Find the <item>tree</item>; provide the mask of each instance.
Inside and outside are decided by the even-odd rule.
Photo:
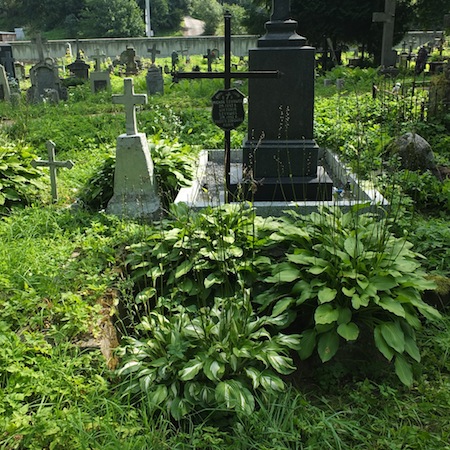
[[[450,14],[450,6],[448,0],[416,0],[414,7],[417,28],[427,30],[443,30],[443,19],[445,14]]]
[[[81,36],[86,38],[101,37],[132,37],[143,36],[145,33],[145,25],[142,12],[135,0],[85,0],[85,7],[81,13],[80,24],[80,32]]]

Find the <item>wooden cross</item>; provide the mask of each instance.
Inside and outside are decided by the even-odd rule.
[[[100,49],[98,47],[96,50],[96,54],[90,56],[95,60],[95,71],[97,72],[101,71],[101,62],[106,59],[106,55],[104,53],[100,53]]]
[[[260,78],[280,78],[280,71],[261,71],[231,72],[231,15],[227,10],[224,15],[225,30],[224,47],[224,72],[172,72],[173,82],[177,82],[181,79],[224,79],[224,87],[226,90],[231,88],[231,79],[237,79]],[[230,130],[224,130],[225,145],[224,152],[225,178],[225,201],[228,202],[230,191],[230,176],[231,166],[230,162],[231,144],[231,139]]]
[[[136,112],[135,105],[140,104],[147,104],[147,94],[135,94],[134,91],[133,78],[124,78],[124,95],[113,95],[112,98],[113,103],[118,104],[125,104],[126,120],[126,135],[136,135],[137,133]]]
[[[71,161],[56,161],[55,156],[55,143],[50,140],[46,144],[48,152],[48,160],[33,160],[31,163],[32,167],[36,168],[41,166],[45,167],[49,167],[50,173],[51,189],[51,193],[53,201],[56,202],[58,198],[57,191],[57,168],[62,167],[72,169],[75,164]]]
[[[385,0],[385,12],[377,12],[373,13],[372,20],[374,22],[382,22],[383,24],[382,52],[381,53],[381,65],[384,67],[395,66],[396,62],[396,53],[392,50],[393,42],[395,18],[396,0]]]
[[[147,51],[147,52],[151,53],[151,61],[152,65],[155,64],[156,59],[156,55],[160,54],[161,52],[162,51],[158,50],[157,51],[156,44],[153,44],[152,48],[148,48]]]

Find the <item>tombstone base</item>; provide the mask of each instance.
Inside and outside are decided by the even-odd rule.
[[[116,163],[114,179],[114,194],[107,207],[107,213],[132,218],[156,219],[159,215],[160,202],[157,191],[157,187],[154,176],[154,169],[145,133],[139,133],[135,135],[121,135],[117,138],[116,159]]]
[[[90,77],[91,92],[94,93],[98,92],[102,90],[106,90],[110,91],[111,89],[110,75],[109,72],[91,72]]]
[[[244,167],[250,169],[255,179],[267,178],[300,177],[313,177],[317,176],[318,154],[319,148],[315,141],[305,139],[303,140],[264,140],[260,141],[248,140],[244,143]]]
[[[239,183],[230,185],[231,201],[246,200],[254,202],[263,201],[280,201],[284,202],[289,201],[328,201],[332,199],[332,191],[333,183],[330,177],[325,171],[323,167],[319,166],[314,177],[294,177],[264,178],[260,180],[243,180]]]

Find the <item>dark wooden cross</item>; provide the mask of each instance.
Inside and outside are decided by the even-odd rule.
[[[48,160],[33,160],[31,163],[32,167],[36,168],[41,166],[45,167],[49,167],[50,173],[51,189],[51,193],[53,201],[56,202],[58,198],[57,189],[57,168],[62,167],[72,169],[75,164],[71,161],[56,161],[55,156],[55,143],[50,140],[46,144],[48,152]]]
[[[238,79],[261,78],[277,78],[281,76],[280,72],[276,70],[272,71],[258,71],[236,72],[231,72],[231,15],[227,10],[224,15],[225,30],[224,45],[224,72],[180,72],[172,71],[173,82],[177,82],[181,79],[224,79],[224,91],[231,90],[231,79]],[[230,162],[231,144],[231,138],[230,129],[224,129],[224,139],[225,143],[224,147],[225,182],[225,202],[229,202],[230,186],[230,176],[231,166]]]
[[[385,0],[385,12],[377,12],[373,13],[372,22],[383,22],[383,27],[382,50],[381,57],[381,65],[384,67],[395,66],[396,62],[396,53],[392,50],[393,44],[394,30],[395,18],[396,0]]]
[[[149,53],[151,53],[151,61],[152,65],[154,65],[156,60],[156,55],[160,54],[162,52],[156,48],[156,44],[153,44],[152,48],[148,48],[147,51]]]

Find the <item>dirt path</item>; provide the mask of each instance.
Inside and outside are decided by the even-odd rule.
[[[192,18],[193,17],[187,16],[185,17],[184,18],[184,24],[183,35],[186,36],[197,36],[201,35],[204,31],[204,22],[200,20]]]

